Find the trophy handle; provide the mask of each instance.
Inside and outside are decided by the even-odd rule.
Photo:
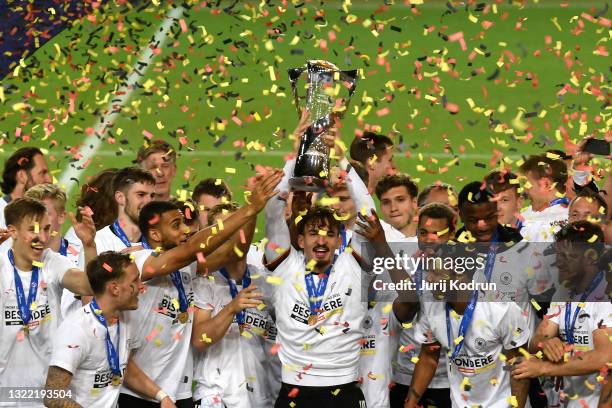
[[[294,68],[288,69],[288,75],[290,80],[294,102],[297,109],[298,118],[300,118],[301,114],[299,106],[299,98],[296,84],[302,73],[307,69],[302,67],[303,68]]]

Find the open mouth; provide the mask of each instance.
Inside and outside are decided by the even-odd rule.
[[[328,253],[329,253],[329,249],[325,247],[318,247],[313,249],[314,256],[317,258],[325,258]]]
[[[44,249],[44,245],[43,245],[39,243],[33,243],[31,246],[34,251],[37,251],[42,252]]]

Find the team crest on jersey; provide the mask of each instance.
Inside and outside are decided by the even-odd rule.
[[[486,340],[480,337],[476,337],[473,342],[474,346],[475,349],[480,351],[485,349],[486,344]]]
[[[368,315],[365,318],[363,321],[362,325],[364,329],[369,330],[373,325],[373,321],[372,317]]]
[[[512,276],[509,272],[505,272],[501,274],[500,279],[503,284],[508,285],[512,282]]]

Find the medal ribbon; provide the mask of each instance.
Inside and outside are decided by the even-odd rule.
[[[347,235],[346,228],[343,223],[342,225],[341,223],[340,227],[341,245],[339,249],[338,253],[343,253],[345,250],[347,246]]]
[[[231,279],[227,270],[224,267],[220,269],[220,272],[227,281],[228,282],[230,294],[233,300],[238,294],[238,289],[235,281]],[[251,280],[250,273],[247,266],[242,281],[242,285],[243,289],[247,288],[251,284]],[[243,325],[245,322],[246,314],[245,310],[242,310],[236,314],[236,319],[239,325]]]
[[[15,265],[13,251],[11,248],[8,253],[9,260],[13,268],[16,296],[18,304],[19,313],[24,325],[28,324],[31,318],[31,306],[34,302],[36,297],[39,281],[39,267],[35,266],[32,267],[32,271],[31,280],[27,302],[26,302],[24,290],[22,282]]]
[[[179,271],[175,271],[169,275],[174,285],[178,292],[179,310],[182,314],[187,311],[189,306],[185,290],[183,285],[181,276]],[[146,239],[142,236],[141,243],[144,249],[152,249],[150,245]]]
[[[579,305],[574,312],[572,319],[571,317],[572,313],[571,312],[571,302],[566,302],[565,321],[565,327],[566,339],[569,344],[574,344],[574,333],[575,325],[581,306]],[[588,297],[596,288],[602,280],[604,276],[604,272],[599,272],[592,280],[589,285],[585,291],[581,296],[580,303],[584,302]]]
[[[569,204],[569,201],[567,197],[559,197],[561,198],[557,198],[551,201],[549,204],[550,207],[560,204],[567,205]]]
[[[455,359],[459,353],[464,343],[467,330],[469,329],[478,298],[478,290],[474,290],[470,300],[462,317],[459,328],[458,337],[462,339],[456,344],[451,355],[451,359]],[[491,244],[492,244],[487,256],[487,260],[484,273],[488,283],[490,281],[495,261],[496,255],[498,235],[497,230],[493,236]],[[450,307],[448,303],[445,304],[446,314],[447,337],[449,350],[451,350],[453,342],[451,321],[450,316]]]
[[[327,268],[323,274],[324,276],[320,278],[319,282],[316,288],[315,287],[313,273],[309,273],[305,274],[305,278],[306,286],[308,292],[310,309],[311,315],[315,316],[317,315],[323,300],[323,296],[325,292],[328,281],[329,276],[335,263],[337,256],[335,256],[333,261],[331,265]]]
[[[63,256],[67,256],[68,243],[67,239],[63,238],[62,237],[59,250],[59,254]]]
[[[110,227],[112,232],[119,238],[126,247],[131,247],[132,245],[127,235],[120,225],[119,220],[120,219],[116,219],[111,225]]]
[[[120,345],[120,322],[117,320],[117,347],[114,346],[110,337],[107,321],[94,298],[90,303],[90,308],[97,321],[103,325],[106,330],[106,336],[105,338],[107,355],[107,359],[113,375],[121,377],[121,372],[119,360],[119,351],[118,349]]]

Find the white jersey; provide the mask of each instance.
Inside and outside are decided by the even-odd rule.
[[[69,269],[74,268],[73,264],[64,257],[46,248],[41,259],[42,265],[39,271],[37,294],[31,312],[31,319],[28,325],[28,334],[24,333],[22,320],[20,316],[15,287],[13,268],[6,254],[0,254],[0,306],[1,310],[0,323],[0,387],[43,387],[45,383],[48,365],[51,354],[51,339],[60,322],[60,300],[63,287],[62,282],[64,275]],[[18,270],[26,299],[28,298],[32,272],[26,272]]]
[[[603,326],[612,327],[612,304],[608,302],[583,302],[584,307],[578,312],[573,332],[576,352],[583,353],[594,349],[592,332]],[[597,372],[589,375],[577,376],[563,376],[563,391],[568,396],[566,408],[597,407],[602,385],[596,379],[601,373]],[[547,314],[552,316],[550,320],[559,326],[559,333],[562,340],[567,341],[566,333],[567,333],[565,321],[566,317],[566,302],[552,302]],[[570,320],[572,320],[580,302],[571,302]]]
[[[106,328],[96,319],[89,305],[81,308],[62,323],[54,336],[52,357],[49,366],[56,366],[72,373],[73,377],[69,388],[72,393],[72,399],[83,407],[94,408],[102,408],[115,407],[119,398],[120,386],[113,386],[112,381],[113,375],[108,361],[106,345]],[[113,344],[119,352],[119,361],[123,379],[124,378],[131,348],[136,348],[138,344],[133,331],[133,324],[121,314],[119,323],[109,326],[110,337]]]
[[[518,306],[512,302],[478,302],[475,308],[471,324],[464,337],[464,343],[458,355],[454,360],[449,358],[448,376],[449,380],[453,407],[478,406],[490,408],[507,408],[509,404],[506,398],[511,397],[510,372],[504,369],[504,363],[500,358],[502,351],[517,348],[527,343],[530,334],[526,320]],[[418,341],[424,344],[441,343],[442,351],[449,348],[446,319],[445,302],[425,302],[414,330]],[[458,335],[461,317],[455,314],[450,316],[451,326],[451,351],[455,346],[454,340]],[[470,388],[465,391],[465,381],[469,381]]]
[[[235,408],[267,408],[273,406],[280,389],[280,362],[277,356],[271,354],[270,350],[276,339],[276,329],[268,308],[250,308],[245,310],[245,325],[241,334],[236,316],[223,337],[214,344],[210,345],[203,353],[196,352],[195,388],[194,400],[201,400],[202,408],[221,408],[225,406]],[[211,311],[211,317],[215,316],[232,301],[228,282],[219,271],[205,277],[199,277],[196,281],[196,308]],[[248,265],[252,285],[263,288],[266,275],[252,265]],[[242,290],[242,285],[236,285],[238,290]]]
[[[531,206],[520,213],[524,220],[524,227],[519,231],[528,242],[554,242],[554,235],[561,227],[567,223],[568,217],[568,207],[562,204],[556,204],[546,208],[541,211],[534,211]]]
[[[496,284],[496,289],[486,292],[481,291],[479,300],[498,302],[515,302],[526,314],[528,321],[528,327],[533,333],[539,322],[535,309],[531,303],[530,298],[541,294],[553,288],[554,279],[550,276],[551,270],[546,267],[546,260],[542,253],[544,245],[535,243],[527,243],[522,241],[496,254],[494,267],[489,281]],[[474,279],[481,282],[485,282],[484,270],[480,269],[476,272]]]
[[[360,342],[364,333],[362,323],[367,313],[367,304],[362,299],[362,285],[367,285],[368,279],[362,279],[361,268],[352,255],[345,252],[339,255],[329,277],[321,305],[321,311],[316,325],[309,325],[310,303],[305,281],[305,260],[303,252],[291,249],[287,256],[267,279],[271,291],[270,298],[275,312],[280,346],[279,356],[283,365],[282,378],[284,383],[308,386],[330,386],[352,382],[357,379],[360,350]],[[318,276],[314,276],[314,284],[318,286]]]
[[[109,225],[101,229],[96,232],[95,241],[98,255],[106,251],[113,251],[120,252],[127,248],[127,247],[121,240],[112,230]],[[131,243],[133,246],[142,244],[140,242]]]
[[[395,316],[392,302],[376,302],[374,306],[368,309],[367,315],[362,324],[364,333],[361,343],[361,352],[359,364],[359,374],[361,386],[368,408],[389,408],[390,404],[389,395],[389,388],[392,381],[392,359],[397,348],[398,338],[397,334],[402,326]]]
[[[74,227],[70,227],[67,231],[64,237],[68,242],[67,258],[73,262],[79,270],[85,270],[86,265],[85,264],[83,245],[81,241],[76,235]],[[66,316],[71,313],[79,309],[83,306],[81,300],[75,298],[74,294],[68,290],[63,291],[61,302],[61,310],[62,316]]]
[[[4,212],[5,207],[8,205],[8,201],[6,200],[6,196],[2,196],[1,198],[0,196],[0,228],[6,229],[6,224]]]
[[[247,253],[247,264],[251,265],[259,269],[263,269],[264,267],[263,260],[264,252],[260,250],[260,249],[257,245],[251,244]]]
[[[138,332],[134,333],[140,345],[133,355],[133,359],[143,371],[175,401],[192,397],[193,357],[191,347],[191,337],[193,318],[193,309],[194,293],[192,283],[196,276],[197,266],[195,262],[180,270],[181,279],[183,284],[189,305],[187,323],[182,323],[178,320],[179,310],[178,292],[169,275],[154,278],[145,282],[145,292],[139,296],[139,305],[137,310],[125,312],[130,321],[138,322]],[[144,249],[133,253],[135,263],[141,275],[144,263],[154,250]],[[124,386],[120,392],[139,398],[143,397],[135,393]]]

